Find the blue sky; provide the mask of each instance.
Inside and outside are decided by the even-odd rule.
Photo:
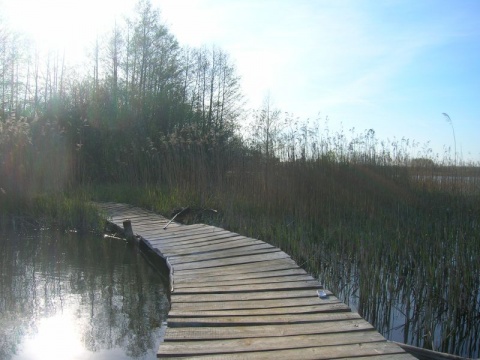
[[[248,1],[159,1],[165,19],[181,42],[196,45],[217,44],[231,54],[244,81],[244,88],[253,107],[259,107],[265,95],[269,93],[278,107],[304,119],[329,118],[329,126],[334,129],[355,127],[357,133],[373,127],[379,139],[407,138],[424,144],[430,140],[430,147],[442,157],[445,147],[451,147],[454,155],[453,131],[441,113],[450,114],[455,129],[458,153],[462,153],[463,159],[480,161],[480,1],[302,1],[278,0]],[[193,20],[184,13],[196,14]]]
[[[452,130],[442,113],[449,113],[455,130],[458,157],[480,163],[480,0],[432,1],[360,0],[152,0],[152,4],[159,7],[164,21],[182,44],[191,46],[216,45],[225,50],[236,64],[250,108],[258,108],[268,93],[277,107],[303,119],[324,119],[328,116],[330,130],[339,130],[341,125],[346,132],[353,127],[359,132],[372,128],[380,140],[408,138],[424,144],[429,141],[429,147],[442,158],[445,147],[450,147],[453,158],[454,146]],[[75,33],[62,32],[70,39],[80,32],[83,37],[76,40],[77,47],[96,31],[105,31],[115,17],[133,8],[135,0],[100,1],[86,0],[1,0],[12,8],[18,5],[28,9],[28,3],[34,1],[38,9],[31,14],[35,17],[45,6],[75,14],[74,18],[64,15],[65,27],[70,27]]]

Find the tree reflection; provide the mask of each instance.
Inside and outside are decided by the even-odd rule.
[[[77,335],[87,353],[120,348],[130,358],[155,358],[161,323],[166,318],[169,306],[167,297],[168,277],[148,265],[142,254],[121,241],[61,233],[43,232],[35,235],[18,235],[7,233],[1,235],[0,244],[0,359],[13,359],[24,351],[25,340],[36,336],[40,320],[63,314],[73,314]]]

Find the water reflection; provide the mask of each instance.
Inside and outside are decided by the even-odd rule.
[[[167,296],[168,278],[149,265],[141,254],[122,241],[74,234],[44,232],[33,235],[16,235],[12,233],[0,234],[0,359],[116,359],[155,359],[160,338],[161,324],[165,320],[169,305]]]

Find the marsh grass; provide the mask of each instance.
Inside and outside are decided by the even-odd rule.
[[[25,230],[41,230],[46,228],[83,232],[99,232],[103,231],[104,225],[104,219],[99,212],[97,208],[84,197],[77,194],[73,195],[64,193],[52,193],[40,195],[27,199],[17,197],[11,198],[7,195],[4,196],[4,201],[0,207],[1,228],[13,228],[20,231]]]
[[[78,189],[73,189],[72,178],[76,165],[73,159],[72,153],[68,151],[67,140],[51,121],[28,118],[9,118],[0,122],[0,226],[5,227],[12,226],[20,230],[25,229],[57,228],[65,230],[88,231],[101,231],[103,227],[103,220],[94,206],[88,202],[89,197],[86,193]]]
[[[433,160],[409,158],[405,144],[398,158],[386,150],[363,153],[349,153],[349,142],[345,140],[346,147],[331,151],[327,143],[323,145],[324,151],[306,158],[280,160],[282,156],[267,159],[255,151],[240,152],[234,148],[220,149],[206,148],[206,144],[164,144],[168,151],[160,151],[143,164],[136,163],[133,177],[141,179],[144,173],[156,173],[162,181],[140,184],[110,184],[105,187],[93,185],[95,199],[127,202],[157,211],[168,217],[174,208],[192,206],[217,209],[220,216],[191,218],[190,222],[201,221],[264,240],[281,248],[346,302],[356,309],[383,334],[390,339],[440,351],[474,357],[479,355],[480,299],[480,171],[477,165],[454,167],[451,163],[437,164]]]

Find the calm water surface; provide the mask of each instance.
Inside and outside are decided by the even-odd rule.
[[[155,359],[161,336],[161,325],[166,318],[169,306],[167,294],[168,275],[149,264],[144,254],[121,240],[104,238],[100,236],[43,231],[35,234],[22,235],[11,232],[0,232],[0,359],[25,360],[50,359]]]

